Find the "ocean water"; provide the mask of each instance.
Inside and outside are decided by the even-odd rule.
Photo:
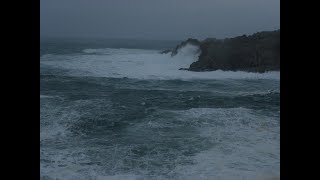
[[[204,72],[193,72],[177,70],[188,66],[197,59],[197,48],[193,46],[185,46],[175,57],[165,54],[160,54],[159,51],[174,47],[178,42],[130,40],[81,40],[45,39],[41,41],[40,56],[40,178],[44,180],[50,179],[87,180],[128,180],[163,179],[168,180],[201,179],[266,179],[280,176],[280,72],[255,73],[222,71]]]

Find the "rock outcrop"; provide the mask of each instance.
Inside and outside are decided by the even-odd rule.
[[[188,44],[199,46],[201,52],[198,60],[190,65],[188,70],[193,71],[202,71],[225,70],[237,71],[260,72],[280,70],[280,30],[275,31],[267,31],[259,32],[249,36],[244,35],[232,38],[228,38],[220,40],[219,39],[211,38],[205,39],[204,41],[200,41],[196,39],[189,39],[185,41],[178,45],[175,49],[171,51],[171,55],[173,56],[177,54],[178,50]]]

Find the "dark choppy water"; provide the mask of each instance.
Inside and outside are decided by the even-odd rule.
[[[262,74],[218,71],[206,73],[179,71],[179,67],[186,67],[197,58],[193,47],[187,47],[176,57],[160,54],[157,49],[165,49],[161,47],[150,48],[148,44],[142,42],[136,43],[138,49],[115,49],[126,45],[117,41],[97,44],[78,41],[67,44],[49,41],[41,43],[40,58],[40,163],[41,179],[182,179],[215,179],[219,178],[232,179],[253,179],[280,176],[280,102],[279,71]],[[113,49],[111,44],[118,43]],[[169,43],[162,46],[171,47]]]

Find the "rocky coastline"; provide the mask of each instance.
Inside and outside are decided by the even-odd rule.
[[[280,29],[275,31],[266,31],[258,32],[248,36],[246,35],[239,36],[232,38],[218,39],[212,38],[208,38],[202,41],[190,38],[182,42],[172,50],[165,50],[160,53],[170,53],[172,57],[177,54],[179,50],[189,44],[191,45],[198,46],[201,52],[197,61],[191,64],[189,68],[182,68],[179,70],[200,71],[212,71],[216,70],[235,71],[260,72],[273,71],[280,71]]]

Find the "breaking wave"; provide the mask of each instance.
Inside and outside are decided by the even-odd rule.
[[[182,70],[178,70],[181,68],[188,68],[192,62],[197,61],[199,54],[198,47],[190,45],[188,45],[179,50],[178,54],[172,57],[170,54],[162,54],[155,50],[133,49],[116,49],[112,48],[98,49],[84,49],[82,54],[53,55],[43,55],[41,58],[41,63],[42,67],[47,67],[51,68],[64,69],[68,75],[75,76],[111,77],[116,78],[152,79],[168,80],[175,79],[187,80],[198,79],[210,80],[211,79],[271,79],[280,80],[280,72],[277,71],[273,72],[257,73],[238,71],[224,71],[220,70],[207,72],[194,72]]]

